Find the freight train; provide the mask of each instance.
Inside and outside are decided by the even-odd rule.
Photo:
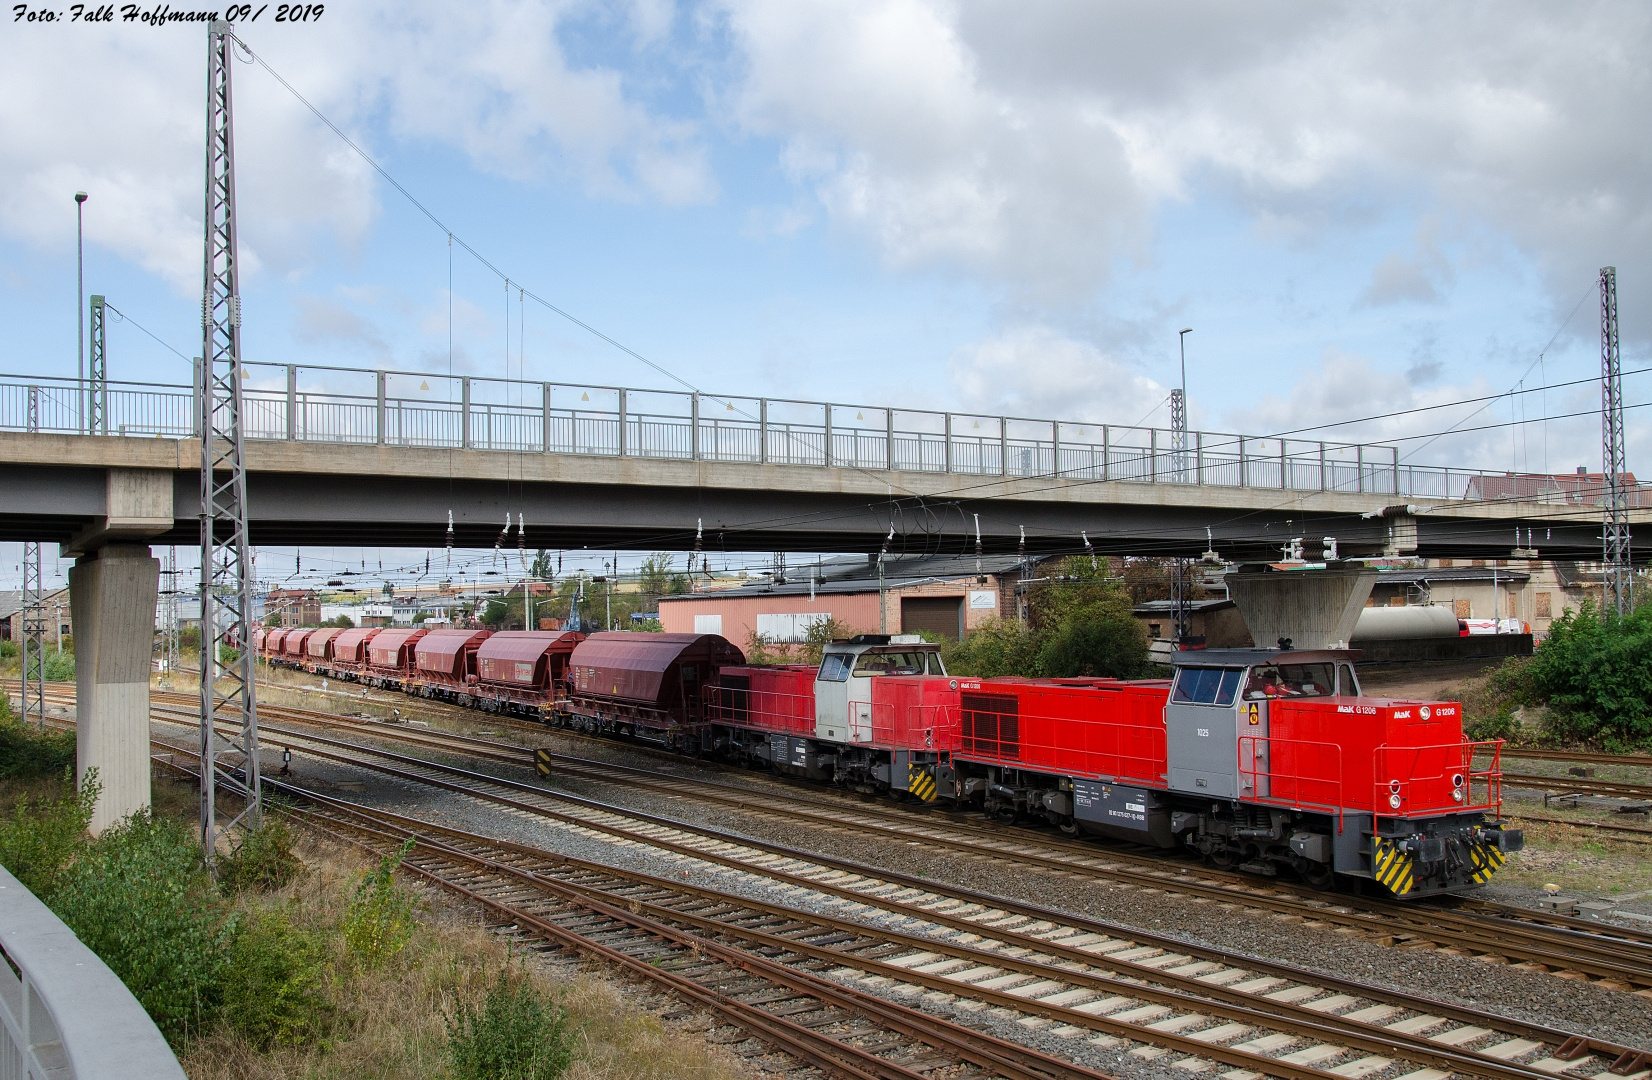
[[[938,647],[911,635],[862,635],[826,645],[821,665],[749,665],[738,648],[718,635],[402,629],[259,631],[254,647],[269,662],[590,732],[616,735],[869,793],[975,808],[1003,822],[1048,823],[1068,836],[1097,835],[1155,847],[1194,850],[1215,865],[1271,876],[1288,871],[1315,887],[1360,886],[1405,898],[1457,892],[1484,883],[1523,840],[1501,820],[1500,743],[1465,740],[1459,703],[1368,698],[1361,693],[1352,650],[1216,649],[1173,653],[1168,680],[963,678],[946,673]]]

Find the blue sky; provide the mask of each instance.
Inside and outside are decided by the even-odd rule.
[[[1194,425],[1259,434],[1509,390],[1549,346],[1527,383],[1585,378],[1598,371],[1595,270],[1619,265],[1626,368],[1646,363],[1652,248],[1644,126],[1652,96],[1646,56],[1652,12],[1638,4],[1304,5],[959,4],[903,0],[819,4],[570,1],[556,4],[335,4],[310,26],[243,25],[244,40],[455,230],[517,280],[707,391],[1162,425],[1184,325]],[[11,25],[0,40],[0,371],[71,374],[74,368],[74,190],[87,189],[86,286],[187,356],[198,351],[204,35],[197,27]],[[250,360],[447,370],[447,237],[376,176],[258,65],[235,67],[246,355]],[[454,367],[462,373],[661,387],[669,381],[544,310],[528,306],[524,341],[500,281],[459,250],[453,257]],[[1433,441],[1415,461],[1497,469],[1599,467],[1598,421],[1585,418]],[[128,323],[111,331],[112,377],[182,381],[187,367]],[[1388,439],[1440,430],[1472,412],[1464,408],[1326,432]],[[1547,396],[1550,413],[1589,409],[1599,399],[1588,386]],[[1631,414],[1630,467],[1649,446],[1643,422]],[[1642,375],[1625,386],[1634,403],[1652,386]]]

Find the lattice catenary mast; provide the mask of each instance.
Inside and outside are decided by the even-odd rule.
[[[1625,482],[1627,471],[1624,438],[1617,295],[1615,266],[1600,270],[1603,467],[1605,486],[1603,533],[1603,553],[1604,607],[1622,617],[1632,608],[1631,538]]]
[[[24,543],[22,570],[23,575],[21,600],[23,628],[21,686],[21,715],[25,722],[32,721],[44,728],[44,662],[45,616],[43,600],[40,542]]]
[[[108,434],[109,425],[107,383],[107,308],[104,295],[92,295],[89,304],[89,329],[90,333],[89,368],[89,407],[86,430],[90,434]]]
[[[238,279],[231,82],[233,32],[229,23],[215,20],[209,29],[202,364],[198,423],[202,438],[200,537],[201,555],[201,823],[204,858],[211,864],[217,842],[234,824],[256,827],[262,815],[252,640],[253,574],[248,541],[242,417],[241,308]],[[217,821],[215,795],[219,784],[245,794],[245,809],[225,822]],[[227,738],[213,736],[215,717],[234,730]]]

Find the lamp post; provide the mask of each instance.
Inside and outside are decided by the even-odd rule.
[[[85,353],[85,338],[84,327],[85,313],[83,259],[83,206],[89,195],[84,191],[77,191],[74,196],[77,209],[77,354],[78,358],[77,379],[77,419],[79,427],[84,431],[86,414]]]
[[[1185,334],[1192,332],[1192,328],[1183,328],[1179,333],[1180,356],[1181,392],[1185,411],[1186,397],[1185,341]]]

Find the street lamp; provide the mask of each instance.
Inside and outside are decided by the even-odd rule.
[[[85,354],[85,342],[84,321],[85,317],[83,255],[83,206],[88,197],[86,191],[77,191],[74,196],[77,208],[77,340],[78,370],[77,417],[80,427],[84,430],[86,413]]]
[[[1181,357],[1181,386],[1182,396],[1185,409],[1186,397],[1185,341],[1185,334],[1192,332],[1192,328],[1183,328],[1179,333],[1179,338]]]

